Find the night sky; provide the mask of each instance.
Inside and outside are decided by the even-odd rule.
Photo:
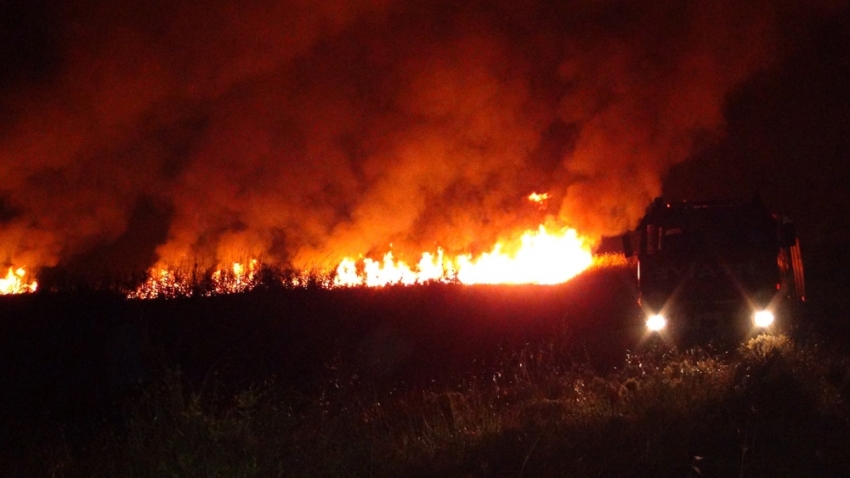
[[[543,222],[572,226],[588,236],[616,235],[634,226],[653,196],[697,199],[748,198],[758,191],[768,206],[797,220],[801,237],[811,243],[850,239],[850,5],[845,1],[574,1],[570,2],[341,0],[160,2],[8,0],[0,5],[0,260],[30,267],[77,267],[115,275],[145,269],[156,262],[214,264],[253,257],[298,268],[332,267],[344,256],[383,253],[390,247],[401,258],[441,247],[448,252],[481,252]],[[551,199],[543,210],[524,199],[532,192],[549,192]]]

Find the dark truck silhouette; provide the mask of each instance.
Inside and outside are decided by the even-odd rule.
[[[624,236],[624,249],[627,256],[637,255],[638,268],[639,302],[646,321],[647,331],[676,339],[716,337],[739,338],[763,331],[787,330],[791,326],[792,318],[805,298],[803,267],[798,240],[792,223],[786,218],[772,214],[756,196],[752,201],[698,202],[683,201],[667,202],[658,197],[651,203],[637,229]]]

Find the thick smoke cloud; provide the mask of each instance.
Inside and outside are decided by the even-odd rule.
[[[574,226],[589,236],[616,234],[635,224],[649,200],[660,193],[664,172],[722,134],[724,98],[750,76],[777,61],[775,24],[791,15],[768,2],[598,2],[538,3],[343,1],[146,3],[130,7],[94,0],[88,3],[43,4],[25,12],[28,22],[40,25],[40,35],[16,30],[4,42],[22,42],[23,52],[6,46],[2,52],[17,70],[0,78],[3,128],[0,132],[0,251],[10,263],[42,266],[62,264],[125,240],[138,231],[140,203],[161,209],[147,220],[166,222],[147,262],[215,264],[252,257],[302,268],[334,266],[342,257],[393,251],[410,259],[439,246],[450,252],[482,251],[544,221]],[[553,199],[543,211],[523,199],[532,191],[549,192]]]

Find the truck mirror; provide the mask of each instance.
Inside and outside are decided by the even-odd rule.
[[[630,233],[626,232],[628,233],[623,234],[622,238],[623,244],[623,251],[626,258],[631,258],[634,254]]]
[[[796,243],[796,234],[794,224],[790,222],[784,222],[780,224],[780,247],[793,247]]]

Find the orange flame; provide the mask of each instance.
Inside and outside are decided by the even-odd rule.
[[[254,259],[248,262],[247,268],[240,263],[233,262],[230,273],[220,270],[214,272],[212,276],[213,286],[213,290],[206,295],[227,294],[245,292],[252,289],[256,284],[258,265],[258,261]]]
[[[507,248],[501,243],[497,243],[490,252],[474,259],[469,255],[461,255],[453,259],[445,257],[441,249],[436,254],[424,253],[415,269],[404,262],[394,260],[391,252],[386,254],[381,262],[366,258],[362,260],[362,267],[358,269],[356,260],[345,258],[337,269],[334,286],[382,286],[392,284],[411,284],[454,279],[463,284],[555,284],[565,282],[592,265],[593,258],[588,241],[579,237],[575,229],[565,228],[556,232],[549,232],[542,224],[537,231],[526,231],[520,239],[520,244],[513,253],[502,252]]]
[[[151,270],[148,279],[142,284],[134,290],[128,293],[127,297],[131,299],[152,299],[161,297],[165,298],[190,297],[193,295],[193,289],[189,280],[179,274],[176,270],[165,267],[160,267]]]
[[[538,193],[534,192],[529,195],[528,198],[530,201],[541,204],[545,202],[549,199],[549,194],[547,193]]]
[[[143,299],[189,297],[193,296],[196,290],[193,286],[195,280],[177,269],[166,266],[160,266],[152,269],[147,280],[134,290],[128,293],[127,297],[131,299]],[[247,266],[234,262],[229,270],[220,269],[212,273],[210,286],[203,291],[203,295],[207,296],[247,292],[256,286],[259,264],[258,260],[250,260]]]
[[[321,287],[352,287],[357,286],[378,287],[396,284],[405,285],[419,284],[436,281],[443,282],[456,281],[463,284],[556,284],[566,282],[596,263],[591,251],[591,241],[582,237],[573,229],[567,228],[551,231],[542,225],[536,230],[527,230],[515,244],[497,243],[491,251],[474,258],[470,254],[448,257],[441,248],[434,253],[425,252],[414,266],[396,259],[390,251],[380,260],[365,258],[358,260],[345,257],[337,267],[332,281],[321,282]],[[199,282],[195,275],[179,273],[176,269],[162,266],[152,269],[146,282],[127,294],[128,298],[142,299],[188,297],[198,293],[205,296],[246,292],[254,288],[259,282],[259,261],[251,260],[246,265],[235,263],[212,273],[207,281]],[[289,285],[299,287],[311,282],[303,276],[291,278]]]
[[[7,275],[3,278],[0,278],[0,295],[4,295],[28,293],[35,292],[38,286],[37,282],[33,281],[29,283],[25,282],[26,270],[22,267],[15,269],[13,267],[9,267]]]

